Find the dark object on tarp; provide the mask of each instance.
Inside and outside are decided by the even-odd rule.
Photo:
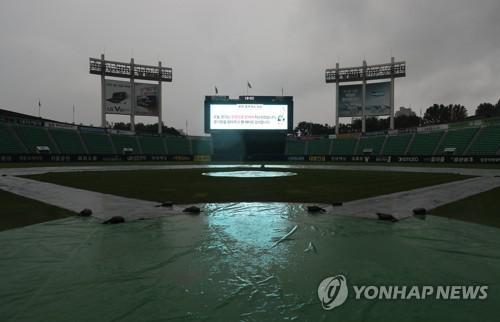
[[[202,211],[201,210],[199,207],[195,206],[191,206],[186,208],[182,211],[184,212],[194,214],[198,214]]]
[[[333,202],[332,205],[334,207],[342,206],[343,204],[343,202]]]
[[[125,219],[121,216],[114,216],[103,222],[103,224],[115,224],[124,223],[125,221]]]
[[[92,215],[92,210],[88,208],[83,209],[82,211],[80,211],[79,215],[83,217],[87,217]]]
[[[163,202],[159,205],[155,206],[158,207],[173,207],[173,202],[171,201],[167,201]]]
[[[424,208],[417,208],[413,209],[413,214],[416,215],[425,215],[427,214],[427,210]]]
[[[2,177],[6,177],[7,175],[6,174],[2,174]]]
[[[381,213],[379,212],[375,214],[377,215],[379,220],[389,221],[393,222],[397,222],[399,220],[393,216],[393,215],[385,213]]]
[[[312,206],[307,206],[307,211],[311,213],[319,213],[321,212],[322,213],[327,211],[323,208],[315,205]]]

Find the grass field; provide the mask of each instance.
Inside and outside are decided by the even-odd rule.
[[[0,190],[0,202],[1,206],[0,221],[0,231],[43,222],[51,220],[58,219],[74,215],[74,212],[49,205],[30,199],[26,198],[7,192]]]
[[[288,177],[266,178],[227,178],[202,176],[201,172],[214,171],[235,171],[232,169],[216,169],[149,170],[133,171],[86,172],[56,173],[51,173],[27,176],[29,178],[89,190],[146,200],[159,201],[171,200],[177,203],[190,203],[247,201],[315,202],[328,203],[336,201],[347,201],[395,192],[408,190],[467,178],[466,176],[450,174],[402,173],[359,171],[315,170],[293,170],[299,175]]]
[[[498,227],[500,228],[500,215],[499,211],[500,207],[500,187],[492,190],[469,197],[462,200],[439,207],[430,212],[434,215],[456,219]]]

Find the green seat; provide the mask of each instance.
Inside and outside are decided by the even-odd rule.
[[[449,130],[446,135],[438,149],[438,154],[444,154],[445,149],[454,148],[455,150],[454,155],[462,155],[476,133],[479,128],[465,128],[467,129],[453,130]]]
[[[356,154],[358,155],[362,155],[364,150],[367,149],[371,149],[373,155],[378,155],[381,149],[385,139],[385,136],[376,136],[372,137],[364,137],[360,138],[360,142],[359,142]]]
[[[287,141],[287,155],[305,155],[305,149],[306,145],[304,140],[290,139],[288,140]]]
[[[318,140],[314,140],[308,141],[308,155],[329,155],[329,152],[331,140],[329,139],[316,139]]]
[[[339,139],[337,138],[333,140],[332,152],[331,155],[353,155],[357,140],[358,139]]]
[[[54,145],[50,139],[47,129],[43,127],[28,126],[24,126],[16,125],[14,128],[19,137],[27,148],[30,153],[38,153],[36,146],[46,146],[50,148],[50,153],[58,153],[58,149]]]
[[[388,136],[386,143],[384,148],[383,155],[404,155],[405,152],[412,135],[410,134],[404,134],[402,135]]]
[[[140,154],[140,152],[136,139],[135,135],[127,135],[111,134],[110,136],[112,140],[116,150],[117,154],[122,154],[124,148],[129,148],[133,149],[133,154]]]
[[[49,131],[52,137],[58,146],[61,153],[70,154],[85,154],[85,150],[83,146],[76,130],[72,130],[51,128]]]
[[[104,133],[80,132],[83,139],[85,143],[90,154],[114,154],[110,139],[108,135]]]
[[[195,155],[212,155],[211,143],[211,139],[199,138],[192,138],[191,141],[194,156]]]
[[[433,155],[434,150],[435,150],[438,143],[445,131],[440,131],[438,132],[420,133],[416,133],[408,154],[411,155]]]
[[[482,128],[476,139],[472,145],[469,153],[476,155],[497,155],[500,149],[500,126],[491,126]]]
[[[142,148],[143,155],[144,154],[159,154],[161,155],[166,154],[165,148],[162,137],[158,136],[139,136],[139,141]]]
[[[21,154],[26,152],[23,147],[19,141],[15,136],[9,129],[7,125],[0,123],[0,154]]]
[[[191,150],[190,146],[189,141],[187,138],[183,137],[165,137],[165,141],[167,145],[167,150],[169,155],[189,155],[191,154]]]

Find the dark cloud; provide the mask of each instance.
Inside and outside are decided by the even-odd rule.
[[[295,119],[331,123],[333,119],[333,87],[324,83],[324,70],[339,61],[342,66],[360,65],[364,57],[369,64],[387,62],[391,55],[407,61],[408,75],[396,82],[396,105],[411,106],[418,111],[434,103],[462,103],[472,112],[477,104],[484,101],[496,102],[500,97],[500,45],[498,41],[500,2],[496,0],[463,1],[459,0],[409,1],[302,1],[296,0],[266,1],[126,1],[12,1],[0,2],[0,107],[33,114],[39,97],[42,101],[45,116],[67,121],[71,120],[71,105],[77,105],[77,119],[85,123],[99,124],[99,78],[88,74],[88,56],[98,57],[104,51],[109,59],[128,61],[132,55],[138,63],[156,64],[158,60],[174,68],[174,83],[164,85],[164,116],[167,124],[182,128],[188,119],[191,134],[202,134],[202,104],[204,95],[213,93],[213,86],[217,85],[221,93],[236,96],[246,93],[246,80],[252,81],[251,94],[279,95],[283,87],[286,94],[295,96]],[[112,120],[126,120],[125,116],[116,118]],[[146,118],[137,121],[154,121]]]

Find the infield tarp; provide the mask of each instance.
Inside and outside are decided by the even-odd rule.
[[[247,321],[295,320],[306,321],[430,321],[498,321],[498,305],[500,301],[500,229],[429,216],[426,220],[410,219],[393,224],[374,220],[309,214],[301,206],[278,203],[239,203],[235,204],[208,204],[200,216],[179,215],[115,225],[102,225],[96,219],[70,218],[8,231],[0,232],[0,321],[158,321],[162,320]],[[351,289],[346,303],[330,311],[323,310],[316,293],[321,279],[339,274],[345,275],[349,286],[358,285],[488,285],[487,300],[356,300]],[[272,247],[274,243],[296,225],[297,229],[290,239]],[[316,251],[304,251],[310,243],[315,246]]]

